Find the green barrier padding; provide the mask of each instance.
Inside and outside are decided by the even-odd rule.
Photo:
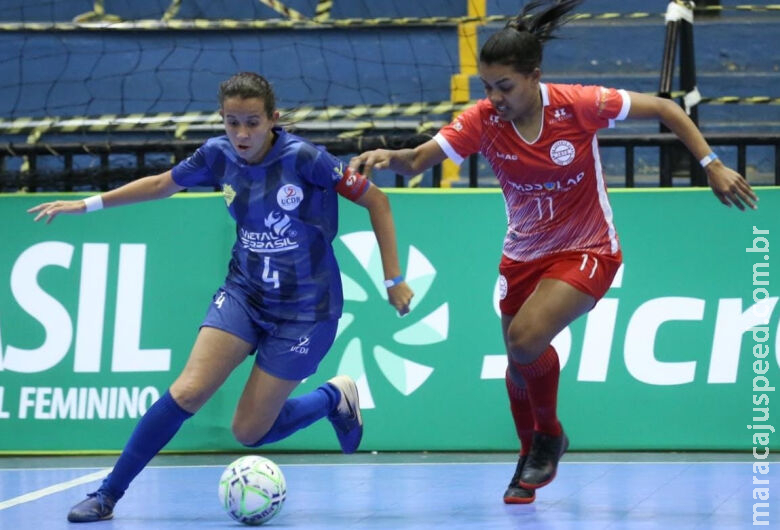
[[[770,248],[780,236],[780,189],[760,189],[760,210],[745,213],[723,207],[708,190],[611,192],[615,218],[626,264],[608,293],[592,312],[572,324],[554,342],[561,356],[560,416],[576,450],[751,450],[780,447],[773,432],[776,386],[780,386],[778,296]],[[24,210],[53,195],[0,196],[0,418],[0,452],[120,450],[140,415],[167,388],[184,364],[210,299],[223,280],[235,231],[219,194],[191,195],[55,220],[50,226],[33,222]],[[337,373],[347,373],[359,381],[366,427],[362,450],[514,450],[518,447],[508,407],[503,377],[505,365],[496,298],[497,269],[506,222],[503,199],[496,191],[391,193],[404,271],[416,294],[410,315],[400,319],[386,302],[377,250],[366,211],[343,200],[339,236],[334,243],[342,266],[346,302],[337,341],[317,372],[295,392],[307,392]],[[188,421],[166,450],[241,450],[230,433],[231,417],[251,365],[247,360],[198,414]],[[337,440],[326,420],[264,450],[338,450]]]

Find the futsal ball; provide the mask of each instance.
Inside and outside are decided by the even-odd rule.
[[[220,503],[231,518],[244,524],[251,525],[260,525],[269,521],[279,513],[286,498],[286,481],[280,469],[272,460],[256,455],[247,455],[239,458],[227,466],[220,478],[218,491]]]

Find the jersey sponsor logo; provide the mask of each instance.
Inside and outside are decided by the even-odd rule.
[[[599,93],[598,111],[597,112],[599,116],[603,113],[606,108],[609,96],[609,90],[604,87],[601,87]]]
[[[552,123],[559,122],[571,119],[573,118],[573,114],[564,107],[558,108],[553,111],[553,119],[549,121]]]
[[[575,149],[572,143],[566,140],[559,140],[553,144],[550,150],[550,156],[553,162],[560,166],[565,166],[570,164],[575,159]]]
[[[291,220],[289,216],[273,210],[265,219],[264,222],[265,226],[273,231],[278,236],[285,236],[291,226]],[[294,233],[289,234],[294,237]]]
[[[243,228],[239,229],[239,238],[243,247],[248,250],[257,253],[276,253],[295,249],[299,247],[299,243],[294,239],[298,232],[290,229],[291,221],[287,215],[277,212],[273,212],[265,218],[265,224],[269,231],[261,232],[255,232],[249,231]]]
[[[482,118],[482,124],[488,126],[503,129],[504,127],[504,122],[500,118],[498,114],[492,114],[486,119]]]
[[[235,198],[236,194],[235,190],[234,190],[230,184],[225,184],[222,190],[223,196],[227,206],[229,208]]]
[[[299,187],[288,183],[280,188],[277,193],[277,202],[282,209],[289,211],[296,209],[302,201],[304,197],[303,190]]]
[[[557,191],[563,192],[568,191],[581,182],[585,175],[585,172],[581,172],[574,177],[553,181],[549,181],[542,183],[518,183],[510,181],[505,182],[516,191],[532,193],[534,192]]]
[[[517,161],[518,159],[518,155],[510,154],[506,154],[498,152],[496,152],[496,157],[500,159],[510,160]]]

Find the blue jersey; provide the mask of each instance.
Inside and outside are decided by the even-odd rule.
[[[220,185],[229,212],[236,222],[236,236],[225,287],[244,293],[247,303],[270,318],[296,320],[316,320],[335,319],[341,316],[343,297],[339,269],[331,246],[338,229],[337,185],[344,186],[345,172],[344,164],[326,151],[276,127],[276,141],[260,163],[248,164],[237,155],[227,136],[211,138],[191,156],[174,167],[172,173],[174,181],[183,187]],[[361,178],[361,195],[370,184]]]

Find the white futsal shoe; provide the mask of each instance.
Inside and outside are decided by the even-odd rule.
[[[363,432],[363,424],[360,407],[357,387],[353,379],[345,375],[340,375],[326,381],[340,392],[341,398],[335,410],[328,415],[328,419],[332,423],[343,452],[347,454],[355,453],[360,444]]]

